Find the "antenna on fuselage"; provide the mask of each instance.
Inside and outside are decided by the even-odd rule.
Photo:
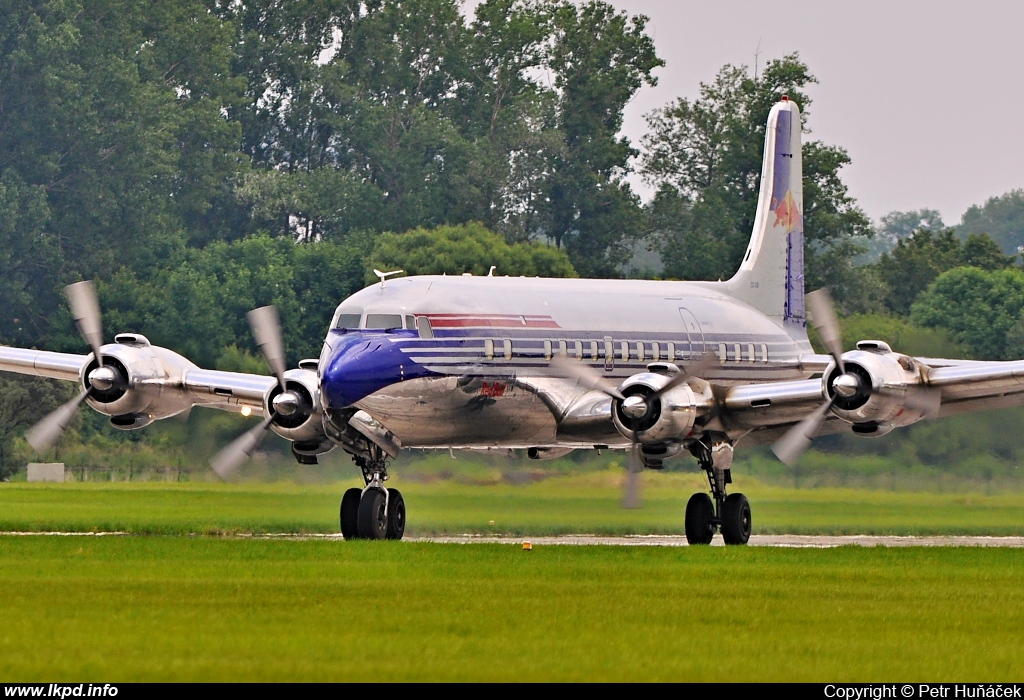
[[[487,275],[489,277],[493,277],[493,274],[496,268],[496,266],[495,265],[491,265],[489,271]]]
[[[385,286],[386,279],[391,276],[405,272],[404,270],[400,270],[385,272],[383,272],[375,268],[374,267],[373,271],[376,276],[380,279],[381,283],[382,290]]]

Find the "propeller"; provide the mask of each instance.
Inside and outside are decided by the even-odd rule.
[[[248,312],[247,319],[253,336],[277,380],[280,391],[271,402],[269,414],[261,424],[244,433],[217,453],[211,460],[211,467],[221,479],[226,480],[253,454],[278,416],[290,416],[304,408],[303,399],[295,392],[287,388],[285,373],[286,363],[279,314],[274,306],[264,306]]]
[[[272,411],[261,424],[244,433],[220,451],[212,458],[210,463],[213,470],[221,479],[226,481],[246,460],[250,458],[264,438],[277,413]]]
[[[623,485],[623,493],[621,503],[623,508],[630,509],[636,509],[642,507],[642,502],[640,482],[640,476],[643,470],[642,448],[637,427],[639,418],[634,418],[631,422],[631,443],[627,465],[626,478]]]
[[[101,316],[95,285],[90,281],[83,281],[66,286],[64,290],[76,324],[83,341],[90,347],[97,362],[97,367],[91,370],[85,379],[86,388],[73,399],[62,405],[39,421],[26,432],[26,440],[37,453],[42,454],[56,442],[67,428],[84,401],[95,391],[107,391],[123,383],[124,379],[114,367],[104,366],[101,350],[103,340]]]
[[[73,399],[62,405],[39,421],[28,430],[25,436],[28,443],[38,454],[42,455],[56,442],[66,429],[77,413],[82,404],[89,395],[89,390],[83,390]]]
[[[624,400],[625,398],[615,385],[593,368],[578,361],[574,361],[564,354],[560,353],[553,357],[548,366],[548,374],[561,377],[567,376],[575,380],[583,387],[592,390],[597,390],[615,399]]]
[[[599,391],[621,402],[622,412],[629,420],[631,430],[629,454],[626,477],[623,486],[622,506],[628,509],[641,508],[640,475],[643,470],[642,447],[639,437],[639,424],[643,417],[648,413],[651,403],[682,384],[696,380],[703,381],[700,377],[709,369],[719,363],[716,355],[708,353],[697,358],[689,365],[675,374],[661,387],[646,397],[636,394],[626,397],[605,377],[597,370],[586,364],[571,359],[560,352],[550,360],[547,372],[552,375],[572,378],[585,388]]]
[[[869,385],[865,385],[861,378],[852,372],[847,372],[842,359],[842,346],[840,329],[830,294],[825,288],[806,294],[806,304],[811,313],[811,320],[841,373],[832,381],[833,395],[805,418],[791,428],[773,444],[772,450],[781,461],[792,467],[810,446],[833,405],[840,398],[852,398],[860,392],[877,393],[883,394],[888,393],[885,389],[876,389]],[[921,413],[926,417],[934,416],[938,411],[941,400],[940,392],[927,387],[907,386],[903,399],[906,406]]]

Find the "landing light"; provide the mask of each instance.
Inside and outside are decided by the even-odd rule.
[[[251,415],[252,411],[251,407],[247,406],[242,406],[240,412],[243,417],[247,417]]]

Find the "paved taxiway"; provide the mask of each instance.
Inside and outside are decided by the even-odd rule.
[[[885,536],[863,535],[829,536],[815,535],[754,535],[750,539],[748,546],[803,548],[824,548],[844,546],[924,547],[999,547],[1024,548],[1024,537],[954,536]],[[532,545],[583,546],[603,545],[618,546],[664,546],[669,547],[688,546],[684,536],[657,535],[610,536],[588,535],[572,535],[529,537],[496,536],[464,534],[455,536],[409,537],[404,541],[455,544],[478,544],[487,543],[521,545],[528,540]],[[307,534],[273,533],[271,534],[226,536],[238,538],[297,540],[343,540],[341,534]],[[132,536],[124,532],[0,532],[0,536],[55,536],[77,537]],[[725,546],[720,538],[716,537],[711,546]]]

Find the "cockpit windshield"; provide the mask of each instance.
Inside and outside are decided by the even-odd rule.
[[[359,329],[362,315],[361,309],[351,309],[353,308],[343,309],[339,308],[332,324],[332,328],[337,329]]]
[[[403,329],[403,317],[399,314],[391,314],[370,313],[366,314],[365,329],[379,329],[384,330],[399,329]]]

